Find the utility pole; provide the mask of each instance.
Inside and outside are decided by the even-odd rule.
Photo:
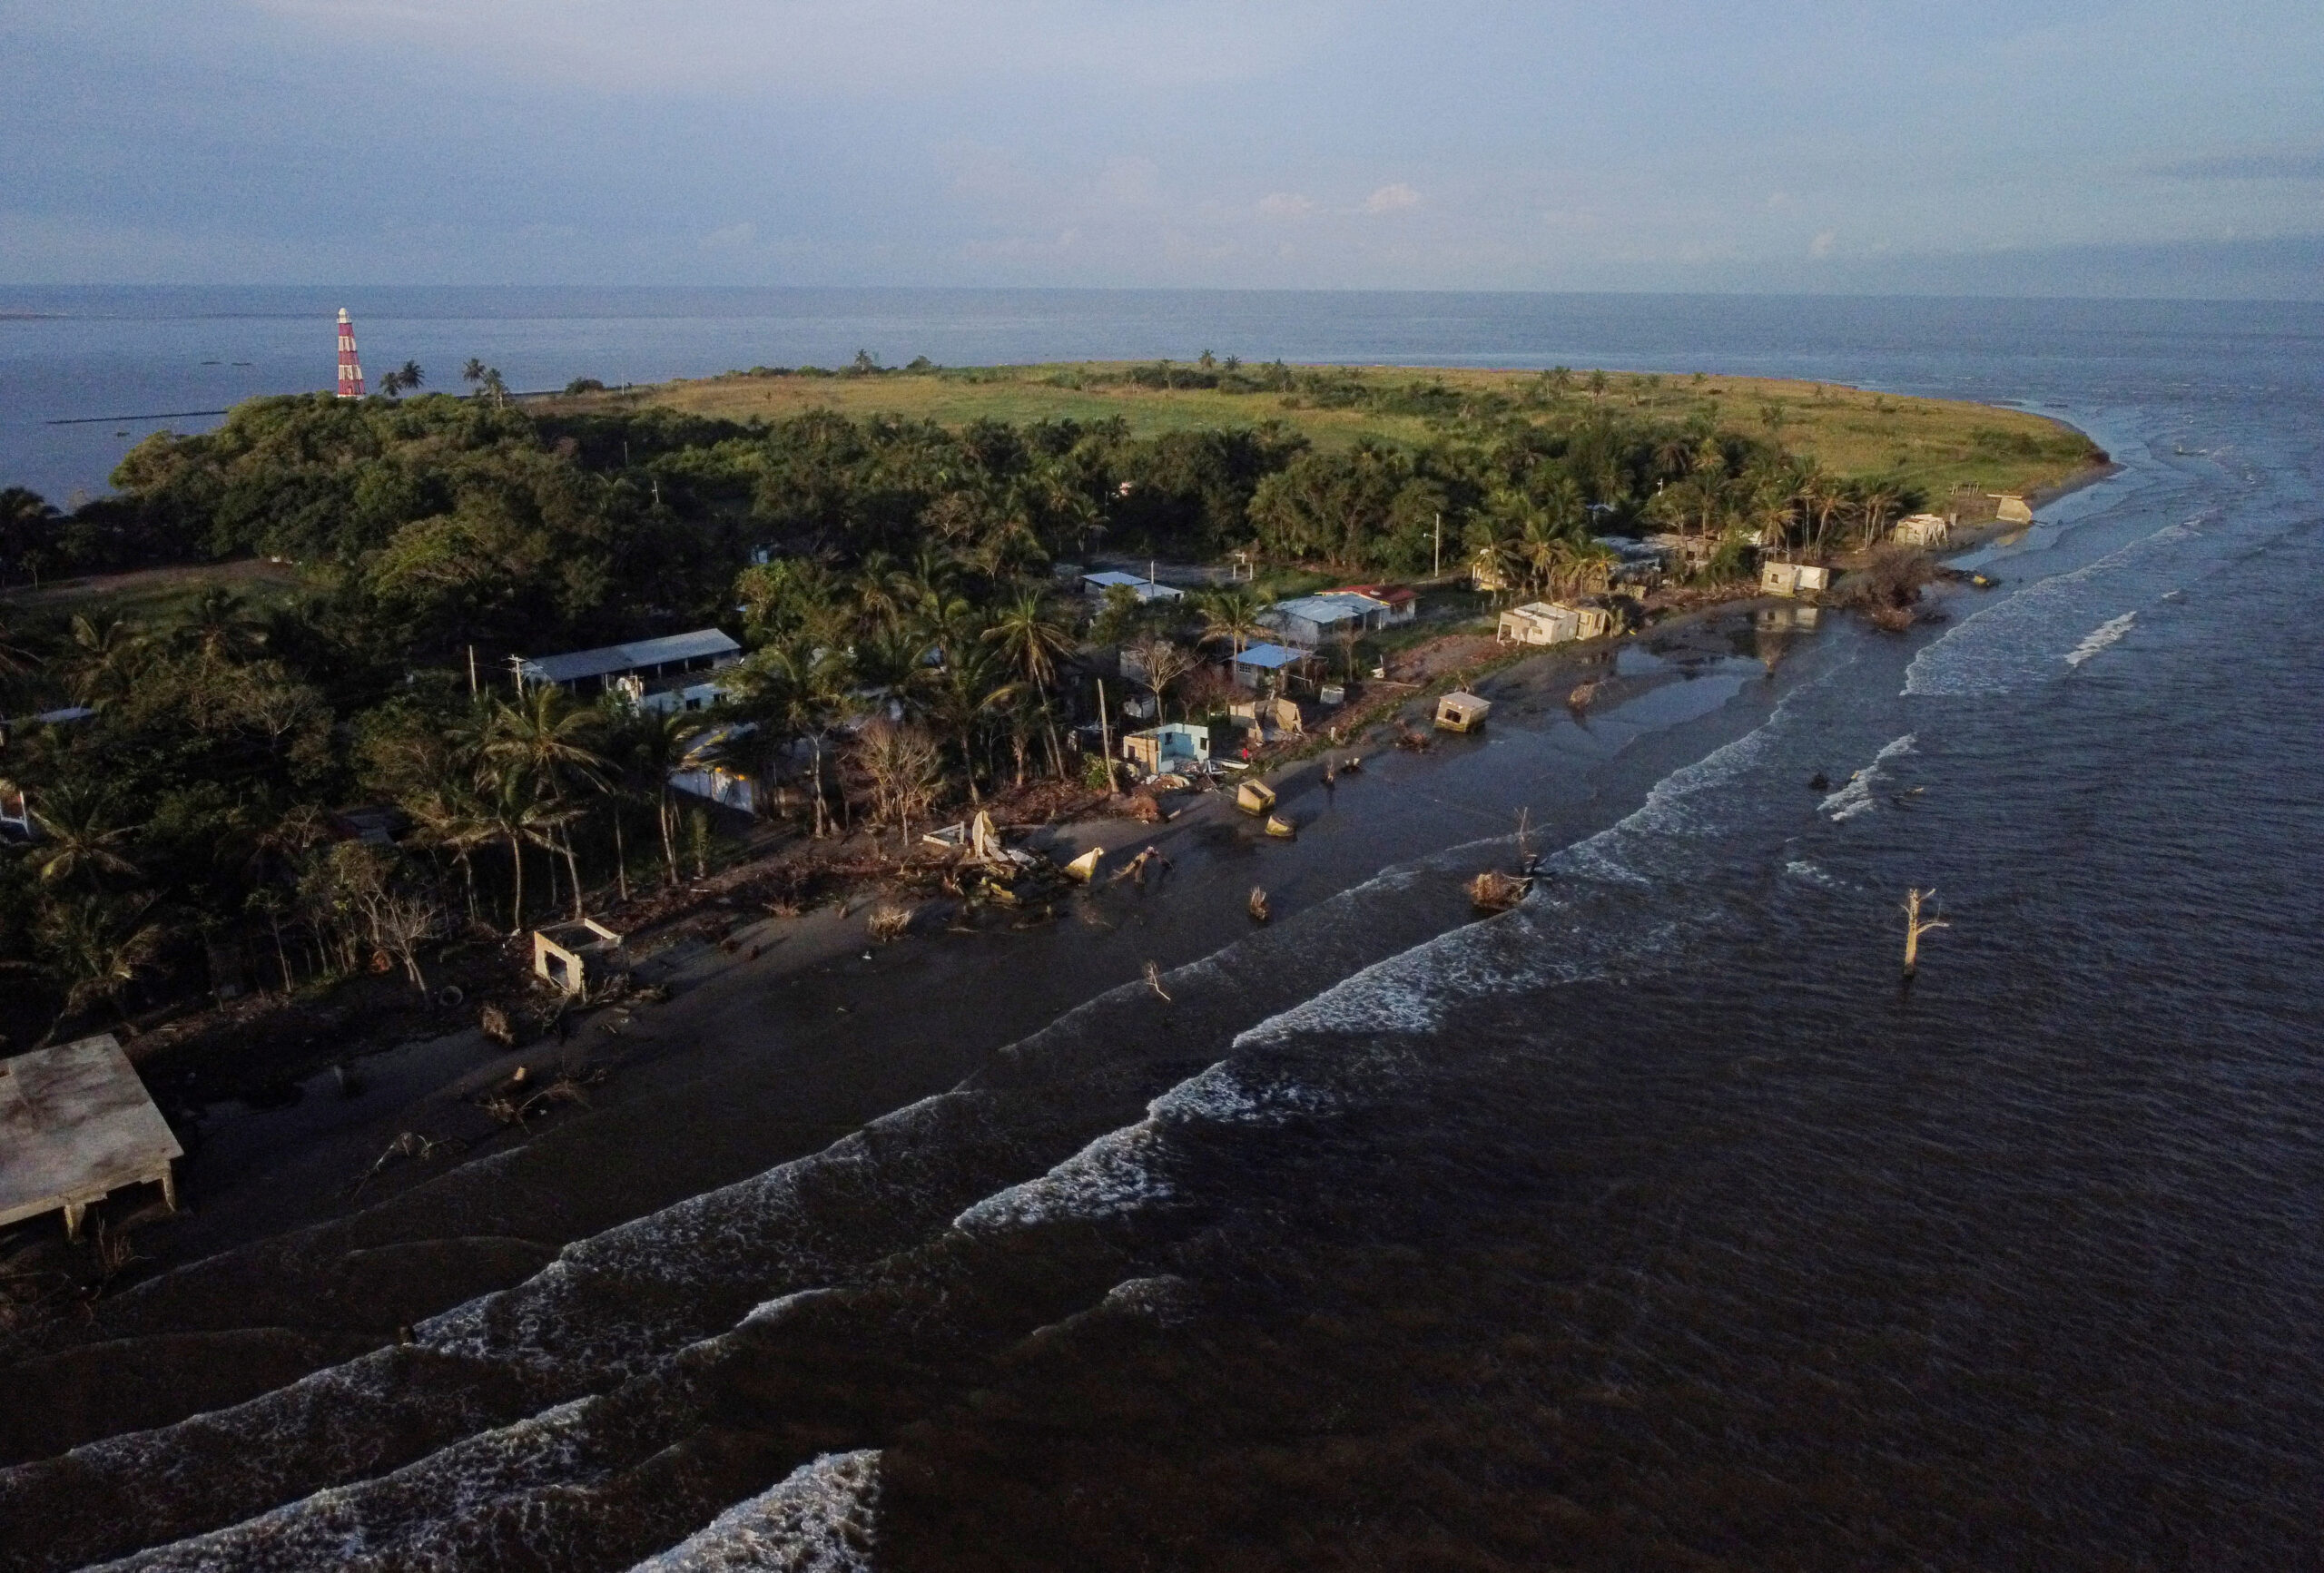
[[[1442,518],[1441,510],[1434,514],[1434,546],[1433,578],[1442,578]]]
[[[1926,892],[1912,888],[1902,908],[1908,919],[1903,966],[1904,976],[1908,982],[1916,973],[1918,946],[1921,936],[1925,932],[1950,927],[1949,923],[1941,919],[1924,919],[1921,915],[1923,900],[1935,897],[1936,890],[1933,888]]]
[[[1105,690],[1102,679],[1097,679],[1097,684],[1101,731],[1101,748],[1104,761],[1108,795],[1112,792],[1114,782],[1112,765],[1109,721]]]
[[[471,643],[467,648],[467,659],[468,683],[472,700],[477,696],[478,687],[475,647]]]

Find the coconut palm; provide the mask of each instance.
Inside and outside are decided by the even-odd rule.
[[[64,1007],[47,1036],[52,1038],[64,1023],[96,1001],[111,1002],[119,1012],[121,992],[152,966],[165,935],[153,917],[154,900],[151,896],[114,897],[94,892],[78,892],[48,905],[35,925],[34,941],[49,975],[64,988]]]
[[[267,639],[266,629],[251,613],[242,598],[222,586],[212,586],[201,594],[169,634],[172,644],[199,656],[208,665],[251,660]]]
[[[980,637],[997,649],[1004,662],[1031,687],[1049,745],[1053,765],[1063,779],[1064,764],[1050,710],[1049,690],[1057,676],[1059,663],[1072,653],[1076,644],[1069,628],[1051,614],[1039,592],[1028,590],[1000,609]]]
[[[70,692],[82,703],[100,708],[130,696],[146,665],[149,654],[148,642],[141,627],[117,618],[101,624],[77,613],[70,622],[72,646],[67,655],[67,680]]]
[[[975,745],[976,732],[993,713],[1005,712],[1019,689],[998,657],[983,645],[973,643],[966,645],[927,682],[921,707],[938,729],[953,739],[960,748],[971,803],[981,804]]]
[[[93,890],[108,875],[133,876],[139,870],[122,850],[134,832],[131,828],[114,824],[107,799],[88,787],[67,783],[30,810],[42,836],[32,850],[32,861],[43,884],[64,885],[78,880]]]
[[[1236,585],[1216,589],[1198,598],[1197,606],[1204,619],[1199,637],[1205,644],[1229,643],[1233,655],[1240,655],[1251,642],[1263,639],[1273,631],[1259,618],[1272,601],[1246,587]]]
[[[487,768],[517,782],[535,806],[520,834],[564,858],[571,880],[576,916],[580,916],[580,876],[568,830],[581,816],[567,801],[574,790],[605,791],[606,761],[586,744],[600,722],[595,712],[572,706],[560,690],[544,683],[531,687],[516,702],[497,701],[487,725],[480,752]],[[512,858],[520,864],[522,856],[512,847]]]

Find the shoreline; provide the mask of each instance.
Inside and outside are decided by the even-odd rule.
[[[668,1004],[597,1012],[573,1038],[488,1054],[470,1031],[365,1059],[374,1089],[344,1104],[318,1085],[307,1100],[318,1126],[287,1158],[261,1161],[300,1111],[227,1119],[189,1168],[191,1206],[153,1276],[94,1303],[88,1321],[16,1335],[7,1362],[40,1434],[0,1435],[0,1460],[238,1401],[392,1338],[394,1328],[534,1273],[566,1243],[813,1152],[877,1117],[960,1085],[1009,1044],[1022,1042],[1158,963],[1166,971],[1209,957],[1255,931],[1240,899],[1251,881],[1267,885],[1286,944],[1301,914],[1400,868],[1484,838],[1479,868],[1496,863],[1525,803],[1545,844],[1562,844],[1630,811],[1668,771],[1758,723],[1756,681],[1704,713],[1642,726],[1610,754],[1546,779],[1511,779],[1495,745],[1537,748],[1561,730],[1562,693],[1576,673],[1616,659],[1611,650],[1541,653],[1486,679],[1512,705],[1498,727],[1419,756],[1386,752],[1328,791],[1313,759],[1274,773],[1283,801],[1310,825],[1295,843],[1270,842],[1222,796],[1159,827],[1120,819],[1067,828],[1082,842],[1156,844],[1176,866],[1154,887],[1108,887],[1049,929],[939,932],[882,947],[865,940],[861,905],[747,920],[734,953],[697,936],[666,947],[640,970],[672,989]],[[1750,614],[1722,605],[1622,644],[1666,664],[1596,721],[1616,728],[1624,706],[1745,656]],[[469,1100],[504,1083],[521,1064],[537,1086],[562,1068],[609,1067],[586,1106],[556,1110],[527,1129],[493,1128]],[[352,1197],[347,1188],[402,1129],[459,1139],[463,1122],[474,1139],[452,1161],[397,1160]],[[1463,869],[1426,903],[1428,933],[1471,922]],[[1324,973],[1277,979],[1295,993],[1333,981],[1339,963],[1318,959]],[[1366,937],[1396,951],[1426,933]],[[107,1348],[101,1381],[80,1351]],[[1536,732],[1522,718],[1555,710]]]

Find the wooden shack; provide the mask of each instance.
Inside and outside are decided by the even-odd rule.
[[[143,1184],[158,1185],[169,1207],[177,1206],[172,1164],[183,1152],[113,1035],[106,1034],[0,1060],[0,1226],[61,1209],[68,1235],[77,1238],[87,1208],[120,1187]]]
[[[1435,714],[1435,725],[1442,730],[1464,733],[1482,726],[1492,708],[1491,703],[1477,695],[1464,691],[1457,691],[1440,697]]]

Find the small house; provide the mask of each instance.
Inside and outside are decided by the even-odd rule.
[[[1128,734],[1121,738],[1121,755],[1150,775],[1180,772],[1187,768],[1206,764],[1210,756],[1210,736],[1207,725],[1175,722]]]
[[[103,1034],[0,1060],[0,1226],[61,1210],[68,1237],[77,1238],[86,1210],[116,1189],[133,1185],[156,1184],[171,1209],[177,1207],[172,1165],[183,1151],[113,1035]]]
[[[1826,566],[1769,559],[1761,565],[1760,584],[1761,593],[1787,596],[1822,592],[1829,587],[1830,570]]]
[[[1390,606],[1362,594],[1343,591],[1324,593],[1282,601],[1258,614],[1258,622],[1275,631],[1281,644],[1311,650],[1325,643],[1384,627],[1390,618]]]
[[[1454,691],[1440,697],[1433,722],[1440,730],[1464,733],[1482,727],[1492,708],[1491,703],[1473,693],[1463,691]]]
[[[1943,516],[1923,512],[1907,516],[1896,523],[1892,531],[1892,538],[1898,543],[1925,547],[1941,546],[1950,538],[1951,522]]]
[[[1271,643],[1253,646],[1231,657],[1231,673],[1236,685],[1255,692],[1270,687],[1282,687],[1290,677],[1305,675],[1315,659],[1310,653]]]
[[[552,683],[584,700],[611,690],[626,693],[640,707],[658,710],[697,709],[714,702],[719,691],[700,675],[737,664],[743,655],[741,644],[722,631],[709,628],[668,636],[516,662],[522,682]]]
[[[1179,600],[1185,593],[1178,588],[1157,582],[1150,575],[1143,578],[1121,572],[1108,570],[1082,575],[1083,586],[1092,599],[1102,602],[1111,589],[1121,588],[1130,591],[1141,604]]]
[[[1499,643],[1551,645],[1581,638],[1580,616],[1574,609],[1559,604],[1534,603],[1505,611],[1501,614],[1496,635]]]
[[[1416,592],[1409,588],[1368,585],[1346,587],[1328,594],[1354,595],[1375,602],[1387,610],[1376,626],[1392,626],[1414,621],[1417,614],[1418,596]]]
[[[602,982],[621,966],[625,937],[593,920],[585,918],[540,927],[534,933],[534,971],[569,995],[584,994]]]

